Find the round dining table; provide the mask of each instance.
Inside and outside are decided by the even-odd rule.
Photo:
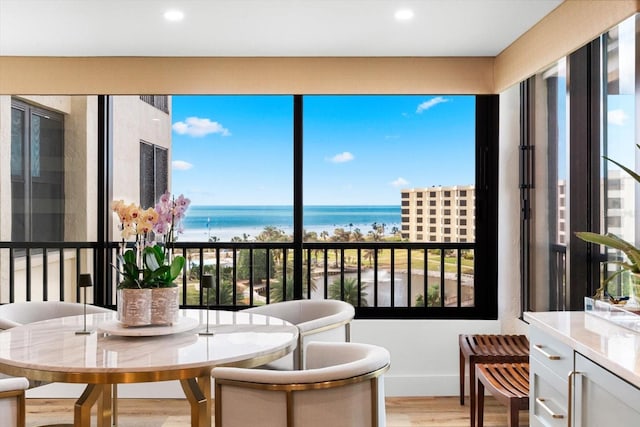
[[[298,336],[297,327],[281,319],[257,314],[229,311],[188,309],[180,311],[178,321],[169,326],[124,327],[118,322],[116,313],[101,313],[59,318],[32,323],[0,332],[0,372],[37,381],[88,384],[74,405],[74,427],[90,425],[92,407],[97,403],[97,425],[103,427],[110,426],[114,417],[112,388],[116,384],[179,380],[191,408],[191,426],[211,426],[211,369],[217,366],[256,367],[282,357],[295,349]]]

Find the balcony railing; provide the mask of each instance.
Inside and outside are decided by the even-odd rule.
[[[188,308],[201,308],[208,305],[200,283],[202,273],[213,274],[216,285],[209,297],[209,308],[235,309],[293,299],[294,287],[301,286],[303,298],[345,300],[355,305],[359,317],[455,317],[459,310],[475,306],[474,261],[474,243],[347,242],[310,242],[304,244],[301,252],[302,284],[294,284],[295,246],[293,242],[177,242],[173,253],[185,255],[187,263],[177,284],[181,287],[181,306]],[[25,300],[81,300],[75,281],[79,273],[92,272],[94,278],[93,303],[114,307],[119,273],[111,265],[117,266],[116,254],[123,249],[115,241],[105,245],[90,242],[70,243],[28,243],[0,242],[0,271],[7,276],[8,289],[2,289],[2,303]]]

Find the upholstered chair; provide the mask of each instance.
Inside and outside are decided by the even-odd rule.
[[[19,302],[0,305],[0,330],[4,330],[23,325],[40,321],[57,318],[84,314],[85,310],[85,305],[81,303],[54,301],[29,301],[27,302]],[[86,314],[109,312],[114,312],[107,308],[86,304]],[[27,381],[27,388],[32,388],[41,386],[47,384],[46,382],[22,379],[21,380]],[[115,384],[112,389],[114,401],[113,407],[114,414],[117,413],[117,390]],[[0,373],[0,381],[21,379]],[[22,418],[24,426],[24,393],[22,393],[22,405],[23,411]],[[2,419],[0,415],[0,427],[4,427]],[[0,414],[5,413],[0,409]]]
[[[9,378],[0,378],[0,427],[24,427],[26,423],[25,416],[25,391],[29,385],[27,378],[17,377],[11,377]]]
[[[328,299],[317,300],[296,300],[281,302],[246,309],[242,312],[254,313],[276,317],[287,321],[297,326],[299,330],[298,344],[294,352],[266,366],[270,369],[284,370],[299,369],[304,369],[304,353],[308,344],[315,341],[334,342],[350,342],[350,323],[354,317],[355,311],[352,305],[343,301]]]
[[[0,305],[0,330],[9,329],[13,327],[40,321],[62,317],[80,315],[84,314],[84,304],[80,303],[53,301],[27,301]],[[87,304],[86,309],[87,314],[107,312],[113,312],[110,309]]]
[[[306,370],[278,371],[263,369],[254,369],[219,367],[212,370],[215,386],[215,427],[328,427],[385,427],[385,412],[383,375],[390,365],[390,353],[382,347],[366,344],[313,342],[308,344],[306,351]]]

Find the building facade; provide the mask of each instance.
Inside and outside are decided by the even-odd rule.
[[[475,230],[475,189],[473,185],[465,186],[433,187],[401,190],[401,232],[403,238],[413,242],[474,242]]]
[[[91,242],[97,239],[97,177],[95,170],[98,160],[98,96],[4,96],[0,97],[0,189],[0,240],[14,242]],[[149,206],[169,187],[171,150],[171,98],[167,96],[130,96],[114,96],[111,117],[113,198]],[[9,275],[14,275],[14,283],[26,283],[27,265],[31,267],[31,300],[41,300],[45,294],[50,299],[58,299],[61,293],[68,296],[75,295],[75,279],[78,273],[91,270],[91,259],[72,250],[58,251],[31,250],[28,257],[23,248],[14,253],[15,264],[11,267],[9,250],[0,251],[0,303],[9,302]],[[118,221],[114,214],[111,219],[112,239],[119,240]],[[15,300],[26,300],[25,286],[16,286]],[[43,275],[44,269],[48,271],[45,290]]]

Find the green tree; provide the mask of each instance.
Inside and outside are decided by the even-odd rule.
[[[428,286],[427,297],[427,303],[429,307],[440,307],[441,305],[440,287],[436,284],[432,284]]]
[[[218,304],[216,296],[216,288],[210,289],[209,294],[209,304],[216,305],[223,305],[230,306],[234,305],[233,298],[233,288],[231,282],[223,281],[220,288],[220,303]],[[239,291],[236,295],[236,304],[242,304],[244,297]],[[205,291],[205,297],[206,295],[206,289]]]
[[[253,278],[256,284],[266,280],[268,275],[267,268],[268,265],[270,272],[274,273],[275,264],[274,253],[278,251],[269,251],[269,259],[267,259],[267,249],[255,249],[253,252]],[[247,249],[243,249],[238,252],[237,275],[239,279],[246,280],[250,278],[250,263],[251,259],[250,255],[251,251]]]
[[[270,287],[269,294],[271,303],[292,300],[294,299],[294,295],[293,291],[295,285],[293,281],[293,263],[289,263],[287,266],[287,271],[286,296],[283,292],[283,281],[282,271],[278,272],[278,277],[270,283]],[[303,286],[303,296],[308,295],[308,286],[306,281]],[[317,291],[317,286],[313,280],[311,282],[311,291]],[[303,277],[307,277],[306,270],[306,263],[303,267]]]
[[[441,299],[440,296],[440,289],[437,284],[429,285],[427,292],[427,303],[429,307],[439,307]],[[421,294],[416,295],[415,304],[416,307],[425,307],[424,295]]]
[[[374,255],[375,251],[374,249],[366,249],[363,251],[363,255],[364,259],[369,261],[369,266],[372,266],[373,260]]]
[[[344,293],[344,301],[349,303],[354,306],[368,307],[368,303],[366,298],[368,294],[366,291],[367,285],[363,283],[361,286],[360,297],[360,302],[358,305],[358,287],[356,278],[345,278],[343,287],[339,279],[334,280],[329,286],[328,295],[330,299],[341,300],[342,289]]]

